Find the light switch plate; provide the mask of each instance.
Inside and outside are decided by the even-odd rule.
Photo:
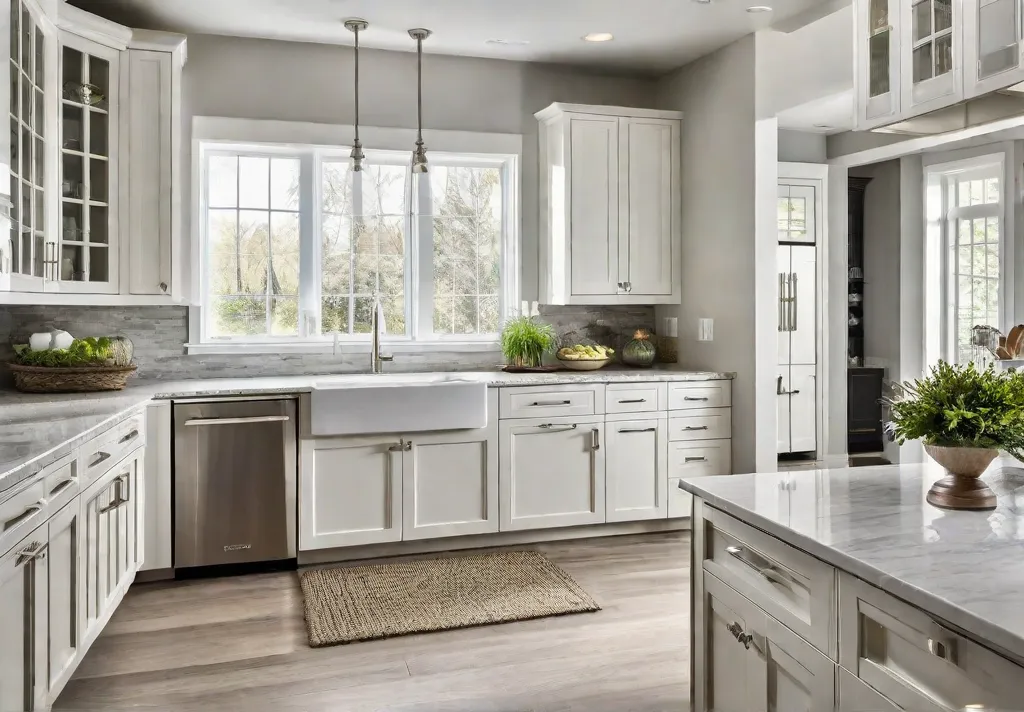
[[[713,341],[713,319],[709,318],[699,318],[698,329],[698,341]]]
[[[673,338],[678,337],[678,318],[674,317],[663,317],[662,335]]]

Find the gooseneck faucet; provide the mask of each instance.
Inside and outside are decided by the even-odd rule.
[[[393,355],[381,353],[381,335],[386,332],[386,326],[383,313],[383,308],[378,294],[375,298],[371,319],[371,367],[372,373],[383,373],[383,362],[388,362],[393,361]]]

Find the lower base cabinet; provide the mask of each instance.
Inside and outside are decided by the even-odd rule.
[[[7,553],[0,558],[0,675],[0,710],[26,710],[41,709],[46,706],[47,690],[48,590],[49,568],[47,538],[48,526],[44,523],[26,536]]]
[[[79,598],[78,581],[81,564],[82,538],[80,502],[77,498],[64,507],[49,520],[49,584],[48,597],[49,619],[49,641],[47,675],[47,698],[52,703],[72,674],[79,651]]]
[[[603,416],[581,418],[563,416],[546,419],[520,419],[499,421],[499,443],[500,469],[503,475],[500,485],[500,530],[505,531],[597,524],[604,522],[606,514],[605,469],[606,465],[604,443],[605,424]]]
[[[662,418],[611,421],[610,417],[605,424],[606,444],[606,522],[622,522],[666,518],[668,514],[668,419]]]

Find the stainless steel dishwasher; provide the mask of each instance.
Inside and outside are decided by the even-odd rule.
[[[223,400],[174,404],[174,568],[275,561],[296,558],[296,400],[295,399]]]

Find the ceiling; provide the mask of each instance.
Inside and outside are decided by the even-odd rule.
[[[855,111],[853,89],[834,94],[797,106],[792,107],[778,112],[777,116],[779,128],[830,135],[854,129],[855,119]]]
[[[424,44],[424,52],[517,60],[578,64],[615,70],[655,73],[671,70],[756,30],[783,22],[788,28],[804,14],[811,14],[825,0],[714,0],[708,5],[692,0],[70,0],[75,5],[118,22],[141,28],[351,45],[352,37],[340,24],[346,18],[361,17],[371,24],[360,38],[361,46],[408,51],[416,46],[406,33],[409,28],[426,27],[435,33]],[[594,32],[613,32],[615,40],[603,43],[582,42],[582,35]],[[773,12],[750,14],[745,8],[759,3],[773,6]]]

